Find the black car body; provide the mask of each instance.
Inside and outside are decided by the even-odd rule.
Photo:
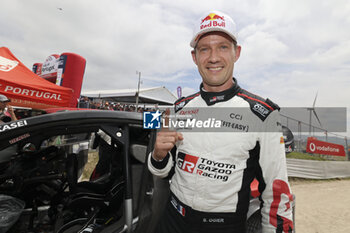
[[[155,209],[162,202],[158,196],[158,205],[152,204],[155,196],[154,187],[154,181],[145,164],[146,157],[151,149],[154,132],[142,128],[142,113],[110,111],[70,111],[31,117],[0,125],[0,164],[1,168],[0,179],[0,194],[9,196],[24,200],[25,208],[18,221],[29,222],[29,226],[22,226],[21,232],[33,230],[37,232],[83,232],[84,227],[96,228],[94,232],[151,232],[156,220]],[[87,153],[94,144],[92,138],[101,132],[110,139],[108,151],[112,153],[102,165],[103,169],[98,177],[91,178],[87,181],[79,182],[79,177],[87,160]],[[16,224],[8,232],[16,232],[20,224]],[[167,182],[160,180],[166,193]],[[76,211],[81,208],[85,211]]]

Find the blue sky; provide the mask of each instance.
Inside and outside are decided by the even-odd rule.
[[[350,107],[350,2],[346,0],[329,1],[321,0],[251,0],[243,1],[234,0],[202,1],[180,0],[175,1],[157,0],[150,1],[138,0],[123,1],[119,0],[102,0],[98,1],[88,0],[52,0],[48,1],[32,0],[3,0],[0,10],[0,39],[1,45],[9,48],[27,67],[31,68],[33,63],[42,62],[50,55],[71,52],[79,54],[87,59],[87,63],[83,85],[83,91],[112,89],[137,88],[138,76],[135,71],[141,71],[142,87],[165,86],[175,94],[178,86],[182,87],[185,96],[198,90],[201,79],[190,55],[191,50],[189,43],[191,39],[193,22],[210,10],[219,10],[231,15],[237,25],[239,43],[242,47],[241,57],[235,66],[234,74],[240,85],[252,92],[264,97],[268,97],[281,106],[300,107],[312,105],[315,96],[318,91],[317,107]],[[348,109],[348,123],[350,118]]]

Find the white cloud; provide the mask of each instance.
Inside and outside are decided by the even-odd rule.
[[[288,47],[282,42],[278,40],[275,36],[263,31],[255,31],[254,33],[246,37],[242,44],[242,52],[240,60],[241,64],[242,62],[243,69],[251,69],[251,66],[258,70],[262,66],[264,67],[272,65],[276,63],[282,62],[285,58],[288,51]]]
[[[6,46],[29,68],[36,62],[43,62],[49,54],[71,52],[79,54],[88,60],[82,89],[136,88],[138,80],[137,70],[142,72],[143,86],[165,86],[175,92],[177,86],[182,86],[184,96],[198,91],[200,77],[191,59],[189,43],[192,35],[192,27],[194,20],[200,17],[202,13],[212,9],[221,10],[233,16],[237,24],[239,43],[243,45],[241,57],[235,67],[235,75],[241,85],[258,94],[268,97],[282,105],[296,106],[307,105],[313,101],[315,93],[319,92],[318,102],[319,106],[346,106],[350,109],[349,99],[350,75],[349,61],[350,57],[350,2],[346,0],[328,1],[324,0],[292,1],[268,0],[234,1],[193,1],[189,0],[169,1],[163,0],[147,1],[133,0],[127,1],[103,0],[99,1],[87,0],[54,0],[48,1],[30,0],[26,1],[14,0],[4,0],[0,12],[0,36],[1,46]]]

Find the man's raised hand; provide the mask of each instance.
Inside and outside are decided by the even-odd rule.
[[[155,145],[153,153],[153,158],[159,161],[164,159],[169,151],[174,147],[177,141],[182,140],[183,140],[183,136],[181,133],[171,130],[168,129],[163,126],[162,128],[157,134]],[[169,126],[169,120],[170,110],[166,109],[164,116],[164,121],[165,125]]]

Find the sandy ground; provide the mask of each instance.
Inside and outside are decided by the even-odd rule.
[[[350,179],[346,179],[342,180],[319,181],[297,180],[291,180],[290,182],[292,191],[296,196],[296,209],[295,224],[296,233],[350,233]]]

